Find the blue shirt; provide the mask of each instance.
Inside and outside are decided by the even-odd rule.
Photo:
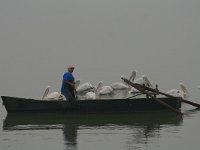
[[[61,93],[64,93],[64,89],[66,88],[66,83],[63,81],[68,81],[72,83],[73,83],[75,79],[74,78],[73,74],[69,72],[65,72],[63,76],[62,86],[61,89]]]

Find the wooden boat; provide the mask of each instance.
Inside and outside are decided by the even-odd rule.
[[[107,99],[85,100],[77,100],[73,102],[67,101],[63,101],[55,100],[49,101],[32,99],[6,96],[1,96],[2,100],[3,100],[3,104],[8,112],[64,112],[115,112],[128,111],[126,112],[157,110],[168,109],[180,115],[184,115],[181,111],[181,103],[183,102],[189,104],[198,108],[200,108],[200,104],[195,103],[181,98],[179,97],[175,97],[166,93],[159,91],[157,85],[155,89],[151,88],[132,82],[127,79],[122,77],[121,79],[131,86],[137,89],[142,94],[146,95],[146,97],[142,98],[122,99]],[[159,93],[160,94],[165,97],[158,98]]]
[[[15,97],[3,96],[1,96],[2,100],[3,100],[3,104],[8,113],[13,112],[112,112],[125,111],[130,112],[141,111],[145,111],[158,110],[167,109],[166,107],[157,101],[155,99],[146,97],[144,98],[122,99],[107,99],[85,100],[78,100],[72,103],[73,102],[65,101],[57,101],[59,100],[49,101],[32,99]],[[167,98],[163,97],[158,99],[178,112],[180,112],[181,106],[181,99],[179,98]]]

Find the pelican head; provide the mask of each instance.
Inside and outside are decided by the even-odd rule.
[[[77,89],[77,88],[80,84],[80,79],[79,79],[75,81],[75,89]]]
[[[96,89],[97,89],[98,92],[103,86],[103,81],[100,81],[97,85]]]
[[[184,97],[188,97],[189,95],[189,93],[185,86],[181,81],[179,84],[179,85],[184,95]]]
[[[42,98],[42,100],[44,100],[45,96],[46,98],[49,93],[50,86],[47,86]]]
[[[152,85],[150,81],[149,80],[146,75],[142,75],[142,78],[144,82],[145,86],[150,87],[152,87]]]
[[[130,75],[129,81],[132,81],[132,83],[135,79],[137,71],[135,69],[133,72],[132,70],[131,77]]]

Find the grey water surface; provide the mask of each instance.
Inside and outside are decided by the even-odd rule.
[[[0,95],[40,99],[44,92],[46,86],[51,86],[50,91],[59,91],[63,73],[69,63],[75,66],[74,75],[76,79],[80,79],[81,83],[90,82],[95,85],[101,80],[106,86],[114,82],[121,82],[121,75],[128,77],[133,70],[137,70],[137,79],[144,74],[148,76],[153,85],[158,84],[159,89],[164,92],[174,88],[179,88],[180,81],[185,85],[189,92],[188,100],[200,103],[200,91],[197,87],[200,83],[200,71],[199,67],[200,61],[200,28],[200,1],[194,0],[122,0],[59,0],[55,1],[51,0],[9,0],[0,2]],[[0,150],[70,150],[162,150],[174,149],[179,150],[199,150],[200,129],[200,111],[191,106],[184,104],[182,108],[183,116],[178,116],[170,112],[151,112],[131,114],[124,113],[108,114],[51,114],[8,114],[0,100]],[[115,97],[123,98],[127,97],[126,93],[115,92]]]

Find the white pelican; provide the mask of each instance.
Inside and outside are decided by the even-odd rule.
[[[80,84],[80,79],[79,79],[75,81],[75,89],[77,89]]]
[[[119,82],[115,82],[111,84],[111,86],[113,89],[114,90],[127,89],[128,89],[131,87],[125,83]],[[129,79],[130,80],[134,81],[132,80],[134,80],[136,75],[136,71],[133,71],[130,76]]]
[[[143,83],[146,87],[154,88],[153,87],[153,85],[152,84],[149,80],[146,75],[142,75]]]
[[[101,80],[96,87],[95,85],[94,87],[89,90],[91,91],[86,92],[85,96],[84,94],[85,99],[98,99],[96,98],[100,95],[106,95],[113,94],[114,91],[113,91],[112,87],[108,86],[103,86],[103,82]]]
[[[80,80],[77,80],[75,83],[76,91],[79,93],[86,92],[93,88],[95,87],[89,82],[86,82],[80,85],[78,84],[80,84]]]
[[[101,80],[98,84],[97,89],[97,94],[100,95],[107,95],[115,93],[114,92],[113,88],[110,86],[103,86],[103,82]]]
[[[189,96],[189,92],[188,91],[185,87],[183,83],[179,83],[180,89],[181,90],[176,89],[172,89],[167,92],[167,94],[177,97],[187,98]]]
[[[129,94],[133,94],[140,93],[140,91],[139,91],[135,88],[134,87],[130,87],[129,91],[128,92]],[[136,79],[134,83],[143,84],[143,80],[141,76],[140,78]]]
[[[97,98],[98,97],[98,93],[97,89],[98,85],[96,88],[96,86],[88,92],[86,93],[84,97],[86,98],[84,99],[93,99],[93,100]]]
[[[140,91],[139,91],[133,87],[131,87],[131,88],[128,92],[129,94],[133,94],[140,93]]]
[[[148,87],[153,88],[153,86],[151,82],[149,80],[146,75],[142,75],[142,77],[138,78],[133,82],[136,83],[143,85],[143,84]],[[133,87],[131,87],[131,88],[128,92],[129,94],[133,94],[141,92],[139,91]]]
[[[91,91],[87,92],[85,95],[85,99],[96,99],[97,96],[96,93],[95,93]]]
[[[65,99],[64,95],[60,94],[62,93],[57,92],[53,92],[49,93],[50,86],[47,86],[47,87],[43,95],[42,100],[64,100]]]
[[[119,82],[115,82],[110,85],[114,90],[127,89],[129,88],[129,86],[123,83]]]

